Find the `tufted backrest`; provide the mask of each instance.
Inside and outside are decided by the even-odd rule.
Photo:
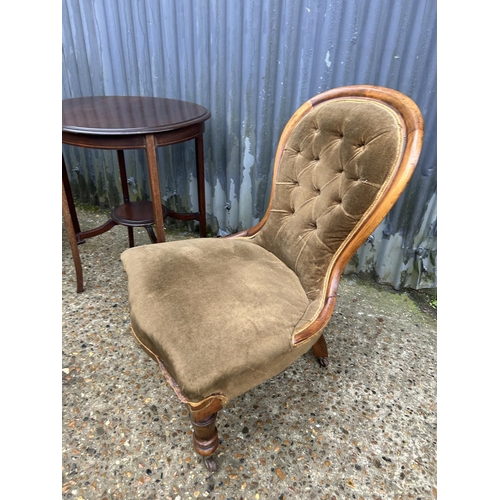
[[[404,155],[407,131],[402,114],[390,104],[365,93],[360,95],[323,97],[315,102],[308,101],[292,118],[283,133],[276,157],[274,185],[270,205],[263,222],[252,236],[253,241],[273,253],[297,274],[306,293],[311,301],[324,300],[325,284],[334,259],[350,237],[358,230],[394,177]],[[379,218],[383,217],[391,206],[387,206],[385,212]],[[362,245],[363,239],[351,253]],[[408,97],[400,95],[414,104]]]

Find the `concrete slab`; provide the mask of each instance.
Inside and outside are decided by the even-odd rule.
[[[310,352],[278,376],[233,401],[217,417],[221,441],[217,454],[219,470],[211,476],[192,449],[190,423],[186,412],[152,360],[136,345],[130,330],[126,276],[119,257],[128,244],[126,228],[118,227],[79,246],[84,269],[85,292],[77,295],[74,269],[64,227],[62,238],[62,318],[62,399],[63,403],[62,426],[62,498],[67,499],[259,499],[433,499],[437,496],[436,457],[436,316],[432,309],[419,307],[410,295],[351,276],[342,277],[337,307],[325,333],[331,360],[327,369],[320,368]],[[108,212],[78,208],[82,228],[89,228],[104,222]],[[197,237],[191,233],[168,230],[167,239]],[[137,229],[137,244],[150,244],[145,230]]]

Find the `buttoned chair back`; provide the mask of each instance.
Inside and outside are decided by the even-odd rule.
[[[309,323],[322,309],[334,271],[342,271],[348,261],[387,213],[402,192],[414,169],[421,147],[423,124],[418,107],[406,96],[391,89],[367,86],[353,86],[329,90],[307,102],[293,115],[283,133],[277,150],[272,197],[267,213],[260,224],[245,234],[254,236],[254,241],[273,253],[297,274],[311,303],[295,334],[300,337],[300,329]]]

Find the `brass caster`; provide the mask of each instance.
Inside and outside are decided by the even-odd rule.
[[[327,367],[329,364],[329,358],[327,357],[318,357],[317,359],[320,366],[323,367]]]
[[[217,469],[217,464],[214,457],[213,456],[209,456],[204,458],[204,462],[207,469],[210,473],[214,473]]]

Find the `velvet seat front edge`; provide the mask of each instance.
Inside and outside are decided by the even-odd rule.
[[[256,226],[225,238],[191,239],[132,248],[121,255],[128,278],[132,330],[139,343],[157,362],[180,400],[187,405],[193,425],[195,450],[206,458],[208,470],[215,470],[214,454],[218,446],[216,414],[227,402],[279,373],[311,348],[323,367],[327,365],[328,353],[322,333],[334,310],[339,279],[348,261],[394,205],[410,178],[418,160],[423,138],[423,121],[419,109],[411,99],[398,91],[377,86],[357,85],[325,91],[303,104],[290,119],[283,132],[276,153],[270,202],[264,217]]]

